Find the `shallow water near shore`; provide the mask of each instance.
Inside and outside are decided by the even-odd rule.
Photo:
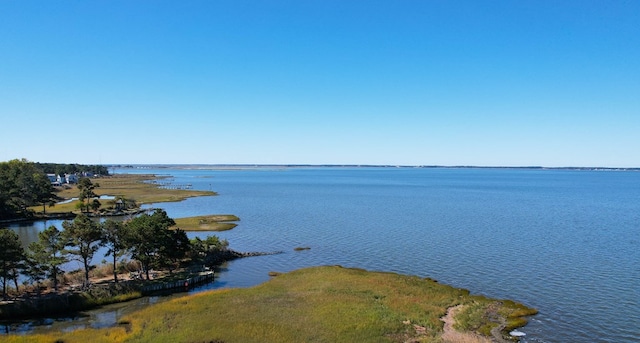
[[[629,342],[640,341],[640,316],[637,311],[640,294],[640,172],[568,170],[506,169],[348,168],[256,168],[237,170],[163,168],[159,169],[121,169],[115,173],[146,173],[169,174],[177,184],[192,184],[194,189],[215,190],[220,196],[192,198],[182,202],[157,204],[174,217],[229,213],[242,218],[234,230],[214,234],[229,240],[232,249],[240,251],[284,251],[284,254],[245,258],[231,262],[218,276],[216,282],[196,289],[252,286],[269,279],[268,271],[283,272],[314,265],[339,265],[431,277],[445,283],[492,297],[512,299],[540,310],[521,331],[523,342],[559,342],[576,341]],[[192,237],[210,233],[188,233]],[[302,246],[311,250],[293,251]]]

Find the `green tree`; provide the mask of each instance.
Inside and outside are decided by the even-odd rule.
[[[84,177],[79,179],[77,187],[80,191],[78,198],[81,204],[81,209],[85,209],[88,211],[93,202],[91,201],[98,196],[94,191],[100,185],[97,183],[94,184],[89,178]]]
[[[2,292],[3,299],[7,299],[7,283],[11,280],[16,280],[17,276],[17,271],[21,266],[24,259],[24,251],[19,239],[19,235],[12,230],[4,228],[0,228],[0,276],[2,280],[3,289]],[[16,291],[18,290],[16,285]]]
[[[108,248],[108,250],[105,256],[113,256],[114,283],[118,283],[117,272],[117,260],[126,254],[126,233],[124,223],[109,219],[100,224],[103,232],[102,244]]]
[[[0,219],[4,219],[11,218],[15,212],[10,202],[10,192],[12,185],[12,181],[10,178],[10,171],[8,163],[4,162],[0,164]]]
[[[51,226],[38,234],[38,241],[31,243],[28,248],[28,259],[31,271],[38,270],[45,272],[46,276],[51,279],[54,285],[54,289],[58,292],[58,277],[64,274],[61,266],[69,261],[64,253],[64,249],[66,244],[61,232],[55,226]],[[31,272],[30,275],[34,276]]]
[[[37,242],[33,242],[28,248],[25,253],[25,259],[23,267],[23,274],[28,277],[32,284],[36,283],[36,289],[39,295],[40,293],[40,283],[46,278],[47,270],[43,264],[41,264],[38,258],[38,253],[36,250],[41,249]]]
[[[179,265],[181,260],[185,259],[191,248],[190,242],[185,232],[179,228],[174,230],[166,230],[159,252],[159,257],[163,266],[167,266],[170,275]]]
[[[4,162],[0,163],[0,218],[26,217],[32,214],[28,207],[42,204],[44,205],[51,204],[56,198],[49,180],[45,173],[35,164],[24,159],[20,160],[15,159],[8,162]]]
[[[89,272],[91,267],[90,263],[95,253],[101,246],[103,238],[103,234],[100,225],[84,215],[80,214],[72,221],[64,221],[62,225],[64,229],[63,234],[63,238],[65,241],[65,245],[71,248],[66,251],[71,254],[76,255],[83,263],[85,275],[85,283],[89,284]]]
[[[227,240],[220,240],[218,236],[212,235],[214,236],[208,236],[203,240],[198,237],[190,240],[190,247],[191,245],[190,255],[191,259],[197,261],[202,261],[208,256],[206,255],[214,254],[227,249],[229,244]]]
[[[53,207],[58,199],[58,198],[53,192],[53,187],[48,177],[43,173],[34,174],[33,179],[34,184],[33,186],[35,195],[34,200],[37,203],[42,205],[43,209],[43,213],[47,214],[46,213],[46,206]]]
[[[101,205],[100,201],[96,198],[95,198],[90,202],[89,206],[92,211],[96,212],[101,206]]]
[[[149,271],[152,265],[162,265],[163,252],[167,249],[165,245],[170,241],[166,238],[169,234],[169,228],[175,225],[174,219],[169,218],[164,210],[158,209],[151,215],[146,213],[134,218],[126,224],[126,237],[127,245],[131,251],[132,257],[141,263],[147,279],[149,279]]]
[[[71,174],[75,174],[83,172],[90,172],[101,175],[105,176],[110,174],[106,166],[96,165],[90,165],[68,164],[46,163],[42,163],[36,162],[36,165],[46,173],[54,173],[57,175]]]

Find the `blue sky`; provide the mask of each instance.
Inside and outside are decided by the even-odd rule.
[[[21,157],[32,161],[101,164],[121,163],[478,165],[485,166],[587,166],[640,167],[640,1],[242,1],[58,1],[0,0],[0,162]]]

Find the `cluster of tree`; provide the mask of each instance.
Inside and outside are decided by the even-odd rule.
[[[45,172],[34,163],[23,160],[15,160],[4,162],[0,162],[0,219],[10,219],[28,217],[33,213],[27,209],[31,206],[42,205],[43,207],[54,204],[57,198],[50,181]]]
[[[145,276],[149,280],[149,270],[154,269],[167,269],[170,273],[183,262],[189,261],[196,262],[202,261],[207,254],[227,250],[228,242],[213,236],[203,240],[197,238],[190,241],[183,230],[169,228],[176,224],[163,210],[156,210],[151,214],[143,214],[125,222],[110,220],[99,223],[84,215],[79,215],[72,221],[64,221],[62,231],[53,225],[40,233],[38,241],[31,243],[26,250],[22,248],[17,233],[8,229],[0,229],[0,275],[3,287],[3,298],[7,297],[7,288],[12,281],[18,290],[18,278],[21,274],[27,277],[29,281],[37,286],[45,279],[50,279],[55,290],[58,290],[60,278],[63,274],[62,266],[73,258],[82,262],[85,284],[89,284],[89,273],[94,255],[101,247],[106,247],[107,251],[104,257],[111,256],[114,270],[114,281],[118,282],[117,261],[124,256],[139,261]]]
[[[108,167],[101,165],[92,165],[70,164],[46,163],[35,162],[35,165],[46,173],[51,174],[61,175],[70,174],[79,174],[90,173],[96,175],[106,176],[109,175]]]
[[[33,213],[28,208],[32,206],[43,206],[43,212],[46,212],[46,206],[53,206],[58,199],[53,186],[47,175],[53,173],[57,175],[72,174],[81,174],[85,172],[102,175],[108,175],[108,168],[104,166],[71,164],[61,164],[30,162],[24,159],[17,159],[6,162],[0,162],[0,220],[32,217]],[[87,209],[95,204],[87,203]]]

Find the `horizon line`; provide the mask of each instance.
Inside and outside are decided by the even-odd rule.
[[[582,170],[629,170],[640,171],[640,167],[608,167],[600,166],[596,167],[592,166],[563,166],[559,167],[537,166],[507,166],[475,165],[414,165],[392,164],[293,164],[285,163],[281,164],[277,163],[273,164],[234,163],[217,163],[213,164],[205,163],[111,163],[102,165],[110,167],[142,167],[146,166],[163,167],[173,167],[177,166],[190,167],[243,167],[247,168],[268,167],[287,167],[291,168],[316,167],[332,167],[337,168],[341,167],[362,168],[431,168],[441,168],[462,169],[466,168],[473,169],[547,169]]]

